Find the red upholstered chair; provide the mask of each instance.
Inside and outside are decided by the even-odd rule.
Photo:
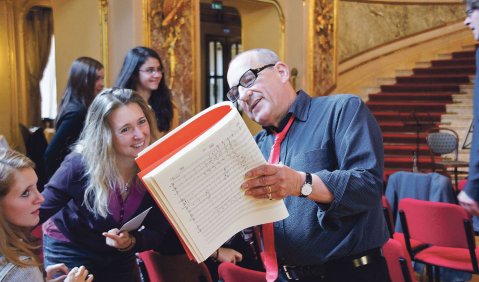
[[[247,269],[228,262],[220,263],[218,270],[219,278],[225,282],[241,282],[245,281],[252,282],[266,282],[265,272],[263,272]]]
[[[439,267],[443,267],[451,269],[473,273],[479,273],[479,269],[477,261],[477,255],[479,251],[475,246],[474,235],[470,216],[461,206],[454,204],[438,202],[432,202],[407,198],[401,200],[399,204],[399,213],[404,232],[406,245],[413,260],[420,262],[425,263],[429,273],[432,274],[432,268],[434,265],[436,281],[439,281]],[[429,244],[428,248],[419,251],[415,253],[412,249],[410,243],[412,239],[420,241]]]
[[[409,261],[411,259],[408,250],[406,246],[404,235],[402,232],[394,232],[395,228],[393,215],[391,207],[387,198],[383,195],[382,197],[383,211],[390,234],[390,237],[394,239],[400,243],[403,248],[403,252]],[[420,250],[428,246],[422,242],[412,239],[410,240],[411,248],[415,251]]]
[[[31,235],[35,238],[39,240],[40,244],[40,247],[38,257],[41,263],[42,261],[43,263],[43,243],[42,245],[43,240],[43,236],[42,225],[38,225],[31,231]]]
[[[391,281],[394,282],[409,282],[416,281],[414,276],[414,272],[412,268],[412,263],[408,255],[404,251],[402,244],[398,241],[394,239],[389,239],[383,247],[383,253],[386,259],[387,264]]]
[[[165,282],[176,281],[199,282],[212,282],[211,276],[204,262],[199,264],[195,262],[190,261],[186,255],[164,256],[153,250],[143,252],[138,253],[138,257],[142,260],[146,269],[150,282]]]
[[[458,191],[460,191],[464,190],[464,189],[467,184],[467,179],[463,179],[459,181],[458,184]]]

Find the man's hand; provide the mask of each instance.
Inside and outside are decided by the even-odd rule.
[[[464,191],[461,191],[458,196],[458,198],[459,204],[471,214],[476,216],[479,215],[479,207],[478,202],[477,202],[466,194]]]
[[[236,262],[241,262],[243,257],[242,254],[235,250],[230,248],[219,248],[217,257],[217,261],[222,262],[230,262],[234,264],[238,263]]]
[[[251,196],[255,198],[271,199],[282,199],[288,196],[300,196],[300,188],[304,182],[305,176],[298,172],[284,165],[278,164],[265,164],[248,171],[245,176],[246,179],[241,186],[247,196]]]

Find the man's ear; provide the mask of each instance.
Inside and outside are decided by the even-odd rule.
[[[276,63],[276,66],[275,66],[279,73],[282,81],[284,82],[289,81],[290,75],[290,73],[289,68],[287,64],[281,61],[280,61]]]

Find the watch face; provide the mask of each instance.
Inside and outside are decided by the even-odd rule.
[[[307,196],[311,194],[312,192],[312,185],[308,183],[306,183],[302,186],[301,190],[301,194],[305,196]]]

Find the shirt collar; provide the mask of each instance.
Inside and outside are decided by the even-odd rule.
[[[294,114],[296,120],[306,121],[308,115],[311,102],[311,97],[303,91],[299,90],[296,98],[293,102],[288,111],[279,124],[279,127],[270,126],[268,127],[262,127],[270,134],[274,132],[281,132],[288,122],[291,115]]]

